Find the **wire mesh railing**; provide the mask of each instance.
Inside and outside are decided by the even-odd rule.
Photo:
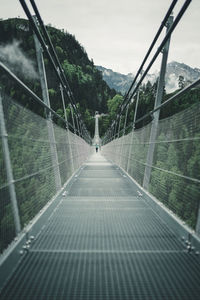
[[[199,113],[200,107],[199,101],[200,93],[199,85],[200,79],[195,79],[191,84],[183,86],[175,93],[167,96],[165,88],[167,62],[171,36],[176,27],[190,4],[191,0],[185,0],[182,7],[175,17],[171,14],[177,1],[173,1],[140,67],[134,80],[117,111],[117,115],[104,137],[102,150],[105,156],[128,172],[136,181],[153,195],[161,202],[199,234],[200,234],[200,187],[199,166],[200,149],[199,145],[200,131]],[[160,53],[161,59],[161,65],[159,75],[155,84],[149,83],[142,85],[142,81],[147,79],[148,72],[158,57]],[[155,47],[157,39],[165,25],[167,28],[164,39],[158,48],[154,49],[154,54],[147,67],[143,69],[149,55]],[[128,110],[132,112],[132,118],[134,113],[134,118],[130,119],[130,115]]]
[[[148,165],[147,158],[148,150],[151,144],[150,137],[152,122],[144,127],[136,130],[132,130],[132,132],[119,138],[115,139],[102,147],[103,154],[108,158],[128,172],[140,185],[144,185],[145,168],[149,167],[151,170],[150,180],[147,188],[150,193],[163,203],[174,213],[178,216],[199,234],[199,230],[197,225],[200,199],[200,173],[199,175],[200,164],[199,160],[200,154],[200,103],[195,103],[190,107],[165,119],[159,120],[157,130],[156,138],[153,142],[155,146],[152,165]]]
[[[6,60],[0,63],[1,74],[0,79],[0,130],[1,136],[0,149],[0,253],[1,253],[52,198],[62,187],[70,177],[80,166],[90,153],[90,145],[91,139],[86,128],[67,80],[54,48],[34,1],[30,1],[38,18],[32,16],[25,1],[20,1],[29,21],[26,26],[31,25],[32,30],[28,31],[29,37],[34,43],[38,69],[35,80],[28,83],[21,69],[20,74],[25,82],[16,76],[15,69],[11,71],[9,64]],[[47,77],[43,54],[51,67],[55,76],[54,88],[56,89],[57,98],[52,108]],[[70,108],[71,116],[67,116],[66,101]],[[55,112],[57,104],[60,108],[60,113]],[[73,124],[69,123],[71,117]],[[41,90],[36,87],[41,85]]]
[[[13,241],[17,234],[16,227],[13,210],[15,209],[10,198],[10,193],[9,186],[12,184],[15,190],[20,226],[21,231],[31,221],[57,192],[59,187],[58,183],[60,179],[60,187],[63,186],[70,177],[80,166],[90,153],[90,146],[84,140],[67,129],[61,128],[50,120],[45,119],[22,106],[9,97],[4,94],[1,97],[2,108],[1,115],[5,122],[6,134],[1,132],[0,151],[0,200],[0,253]],[[10,182],[7,173],[7,167],[5,159],[5,150],[3,144],[3,139],[7,140],[13,177],[12,182]],[[52,127],[55,137],[55,144],[49,137],[49,127]],[[52,155],[52,151],[57,154],[57,163]]]

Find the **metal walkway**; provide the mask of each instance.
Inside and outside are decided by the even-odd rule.
[[[35,242],[18,267],[3,290],[0,299],[34,299],[41,300],[56,299],[60,300],[73,299],[95,300],[140,299],[199,299],[200,291],[200,269],[199,258],[193,254],[187,253],[182,244],[171,230],[149,206],[138,191],[138,187],[116,166],[108,162],[99,154],[94,154],[87,163],[83,165],[78,174],[71,181],[66,190],[66,195],[60,202],[43,227]]]

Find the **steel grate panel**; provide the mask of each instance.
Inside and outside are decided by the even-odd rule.
[[[90,164],[92,165],[88,164],[86,165],[84,165],[84,170],[106,170],[104,171],[109,170],[119,170],[119,168],[115,167],[117,166],[111,165],[102,165]]]
[[[64,209],[85,209],[90,209],[94,208],[101,209],[126,209],[145,208],[149,208],[146,203],[137,197],[122,197],[124,198],[118,197],[107,197],[109,198],[103,197],[68,197],[63,200],[63,201],[61,205]]]
[[[105,178],[107,179],[101,178],[81,178],[77,177],[75,182],[74,182],[73,186],[77,187],[79,186],[83,187],[94,186],[95,188],[99,188],[111,186],[116,187],[116,184],[118,187],[125,188],[132,188],[133,190],[132,186],[129,181],[125,179],[127,178],[120,177],[122,178]]]
[[[94,178],[94,179],[85,178],[81,178],[76,180],[71,187],[69,191],[69,196],[137,196],[137,193],[130,183],[124,178],[118,178],[112,179],[114,178],[98,179]]]
[[[86,187],[78,188],[77,186],[73,186],[69,193],[69,196],[89,196],[94,197],[92,196],[107,197],[111,197],[115,196],[116,197],[120,197],[125,196],[123,197],[129,196],[133,196],[137,194],[133,192],[132,189],[129,189],[125,190],[117,188],[113,189],[112,187],[103,188],[88,187],[87,189]]]
[[[13,276],[12,281],[12,289],[6,285],[1,296],[1,300],[18,299],[36,299],[44,300],[55,299],[64,300],[68,299],[101,300],[114,300],[119,299],[123,300],[176,299],[181,300],[198,299],[200,292],[199,277],[200,279],[200,269],[196,269],[197,258],[191,255],[184,253],[137,253],[133,254],[129,253],[68,253],[35,252],[28,255]]]
[[[51,249],[84,250],[88,249],[92,250],[96,249],[101,250],[159,250],[180,250],[182,246],[175,236],[163,222],[154,214],[152,210],[145,206],[137,207],[138,203],[145,203],[142,201],[129,201],[126,207],[127,201],[117,201],[117,207],[114,201],[111,202],[112,206],[106,206],[107,201],[98,201],[94,202],[85,200],[84,205],[79,205],[80,201],[74,203],[71,201],[63,201],[49,221],[35,243],[34,249]],[[98,204],[102,204],[101,208]],[[119,203],[123,205],[118,206]]]
[[[125,236],[117,235],[114,236],[112,235],[100,233],[98,237],[96,235],[87,233],[79,234],[76,233],[72,236],[75,230],[71,234],[59,233],[56,235],[51,232],[46,232],[46,234],[41,236],[43,239],[43,241],[39,240],[38,245],[32,248],[37,250],[60,251],[64,251],[68,252],[73,251],[90,251],[130,251],[134,253],[138,251],[144,252],[147,251],[165,252],[178,251],[182,251],[179,243],[172,237],[161,237],[135,236],[126,234]]]
[[[108,169],[102,170],[85,170],[83,169],[80,174],[79,177],[80,178],[122,178],[122,175],[118,172],[117,172],[114,170],[106,170]]]
[[[132,300],[159,299],[198,299],[200,292],[200,267],[198,257],[185,251],[183,245],[169,228],[153,211],[143,199],[142,195],[137,192],[138,187],[134,184],[115,166],[108,163],[101,156],[97,155],[98,162],[89,161],[72,180],[65,190],[66,194],[45,223],[28,252],[0,295],[0,299],[45,299],[107,300],[128,299]]]

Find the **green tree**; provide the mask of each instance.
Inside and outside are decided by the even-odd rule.
[[[180,89],[183,89],[185,87],[185,83],[184,76],[180,75],[179,76],[178,81],[178,85]]]
[[[111,99],[109,99],[107,103],[109,118],[112,120],[116,118],[116,113],[119,107],[122,102],[123,98],[124,97],[118,94],[116,95]]]

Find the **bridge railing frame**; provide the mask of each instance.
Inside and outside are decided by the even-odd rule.
[[[115,145],[115,150],[113,154],[113,158],[119,157],[113,160],[121,166],[123,150],[125,130],[123,129],[120,131],[122,115],[125,116],[124,126],[126,126],[126,120],[127,112],[133,99],[137,98],[134,115],[134,119],[132,125],[132,136],[127,157],[127,162],[125,170],[129,173],[130,156],[134,132],[137,125],[142,122],[151,122],[151,131],[145,166],[145,171],[143,179],[143,186],[147,191],[151,175],[152,163],[154,155],[155,140],[156,136],[160,112],[163,108],[179,98],[192,89],[200,84],[200,79],[198,79],[191,84],[187,86],[164,102],[162,103],[163,98],[164,82],[170,39],[171,35],[191,2],[190,0],[186,0],[173,22],[172,10],[175,6],[177,1],[173,1],[146,55],[128,91],[125,95],[122,103],[119,107],[116,118],[113,122],[102,140],[102,144],[105,145],[113,141]],[[155,97],[154,109],[137,119],[137,113],[139,98],[139,91],[145,77],[153,64],[160,53],[162,54],[162,60],[158,85]],[[145,71],[143,71],[143,67],[153,48],[161,32],[165,26],[167,27],[166,34],[156,52],[147,67]],[[196,232],[200,233],[200,206],[199,209],[196,227]],[[120,139],[121,145],[116,141]]]

